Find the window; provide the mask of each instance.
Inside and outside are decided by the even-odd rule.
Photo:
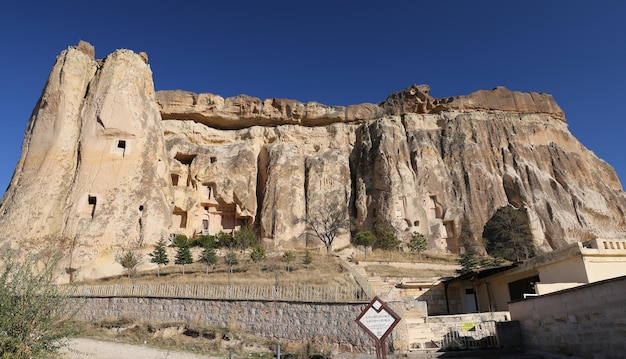
[[[510,296],[511,301],[524,299],[524,294],[536,294],[535,287],[535,283],[540,282],[539,275],[526,278],[515,281],[508,284]]]
[[[118,140],[117,146],[118,150],[122,157],[126,156],[125,155],[126,147],[126,141],[124,140]]]
[[[97,202],[97,198],[94,196],[92,196],[88,195],[88,204],[91,208],[90,213],[91,211],[91,218],[93,218],[95,214],[95,211]]]

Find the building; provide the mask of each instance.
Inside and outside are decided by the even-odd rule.
[[[562,290],[617,277],[626,276],[626,239],[597,239],[576,243],[562,249],[542,254],[525,261],[507,266],[475,271],[444,281],[445,293],[448,313],[465,313],[499,311],[507,311],[509,302],[546,294]],[[452,302],[448,298],[457,298]]]

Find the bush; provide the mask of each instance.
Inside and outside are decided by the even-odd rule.
[[[127,272],[128,278],[132,278],[136,273],[139,266],[142,262],[142,257],[140,253],[136,250],[132,249],[127,249],[116,254],[115,259],[124,269]]]
[[[44,357],[55,352],[67,344],[66,338],[76,333],[76,329],[69,320],[72,316],[72,303],[69,296],[71,287],[57,286],[55,282],[55,270],[61,256],[57,254],[35,255],[29,255],[21,261],[15,252],[9,251],[0,255],[0,353],[3,358],[34,358]]]

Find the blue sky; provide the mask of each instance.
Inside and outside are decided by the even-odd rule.
[[[275,97],[342,105],[381,101],[389,94],[415,84],[430,84],[433,97],[464,95],[477,90],[504,86],[512,90],[551,93],[565,112],[570,131],[588,148],[617,169],[620,180],[626,181],[626,20],[626,1],[465,1],[262,1],[108,1],[104,2],[80,1],[11,1],[0,6],[0,193],[4,192],[19,158],[26,125],[57,55],[64,49],[82,39],[94,44],[98,59],[119,48],[147,52],[157,90],[174,89],[213,93],[226,97],[242,93],[264,99]]]

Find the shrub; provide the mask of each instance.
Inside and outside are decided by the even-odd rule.
[[[142,258],[140,253],[132,249],[128,249],[121,252],[117,253],[115,259],[126,271],[129,278],[131,278],[136,273],[138,266],[142,263]]]
[[[0,353],[3,358],[36,358],[48,356],[67,344],[66,338],[76,333],[76,328],[69,320],[72,316],[72,302],[69,296],[71,288],[55,285],[55,270],[61,257],[59,254],[29,255],[21,261],[11,250],[0,255]]]

